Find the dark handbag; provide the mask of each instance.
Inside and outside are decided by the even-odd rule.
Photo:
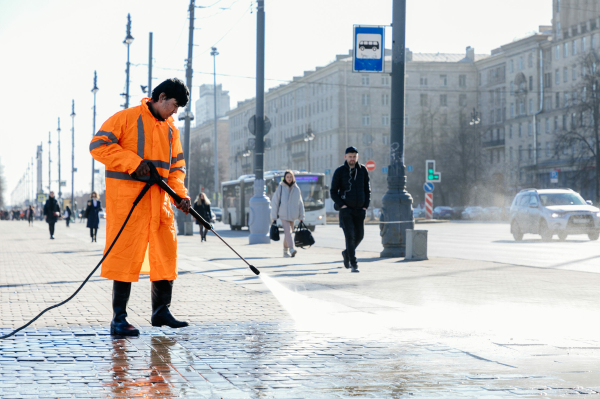
[[[279,241],[280,239],[279,229],[275,221],[273,223],[270,228],[270,239],[274,241]]]
[[[295,246],[304,249],[305,245],[309,247],[315,244],[315,241],[311,233],[308,229],[301,221],[298,226],[294,235],[294,242]]]

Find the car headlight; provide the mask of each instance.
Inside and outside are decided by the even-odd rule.
[[[320,217],[319,215],[317,219],[319,219],[319,220],[323,218],[323,217],[321,214]],[[600,215],[600,214],[599,213],[599,215]]]
[[[598,212],[597,214],[596,212],[596,217],[599,217],[600,219],[600,212]]]
[[[552,218],[561,218],[565,216],[565,214],[563,213],[552,213]]]

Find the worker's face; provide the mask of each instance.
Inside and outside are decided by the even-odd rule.
[[[177,113],[179,106],[175,98],[166,99],[165,93],[161,93],[159,97],[159,101],[155,103],[155,109],[158,114],[165,120]]]
[[[358,153],[349,153],[345,155],[345,159],[351,167],[354,167],[356,165],[358,158]]]
[[[286,173],[285,179],[288,184],[291,184],[293,180],[292,176],[289,172],[287,175]]]

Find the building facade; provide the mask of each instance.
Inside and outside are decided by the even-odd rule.
[[[199,89],[199,98],[195,104],[195,126],[200,126],[210,120],[214,119],[214,94],[215,86],[210,84],[202,84]],[[230,109],[230,97],[228,91],[223,90],[222,85],[216,85],[217,95],[217,118],[224,117]]]

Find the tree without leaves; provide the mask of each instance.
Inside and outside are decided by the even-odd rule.
[[[567,119],[568,127],[564,133],[557,136],[554,158],[559,159],[561,155],[569,157],[571,166],[575,167],[575,183],[588,188],[591,184],[595,184],[595,203],[600,201],[600,151],[600,58],[594,49],[581,58],[582,75],[580,84],[574,86],[570,104],[565,104],[569,112]],[[570,149],[571,154],[567,155]]]

